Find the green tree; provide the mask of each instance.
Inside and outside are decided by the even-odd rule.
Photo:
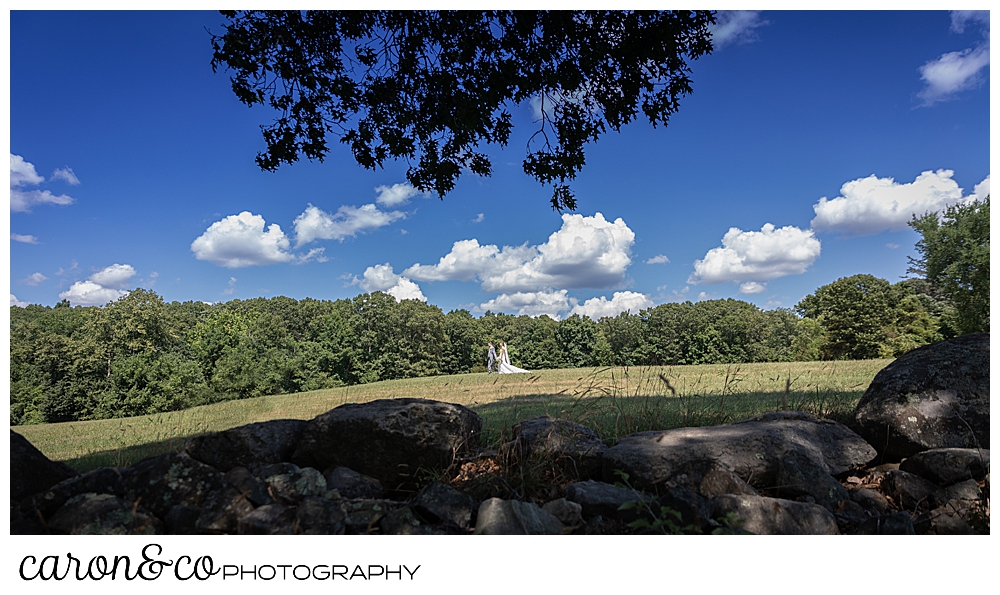
[[[984,200],[948,207],[942,217],[935,213],[929,213],[921,217],[914,217],[909,225],[923,236],[915,245],[920,257],[911,260],[910,271],[923,276],[955,305],[955,327],[959,334],[989,330],[990,321],[989,310],[989,266],[990,244],[989,195]]]
[[[493,164],[482,148],[489,144],[507,145],[513,127],[510,106],[539,99],[542,115],[523,163],[523,170],[543,184],[553,184],[552,207],[573,210],[576,203],[566,181],[574,179],[585,163],[584,147],[610,129],[616,131],[636,118],[640,109],[653,126],[664,125],[679,108],[679,100],[692,91],[688,62],[712,52],[710,25],[715,21],[712,11],[488,11],[222,11],[228,21],[223,34],[212,36],[213,69],[228,68],[234,93],[245,105],[268,105],[279,113],[274,123],[261,127],[267,148],[257,156],[257,165],[269,172],[302,156],[322,161],[328,152],[328,134],[349,145],[358,164],[373,170],[389,159],[405,159],[410,165],[406,177],[418,190],[447,194],[463,171],[490,176]]]
[[[825,331],[826,340],[820,349],[823,359],[870,359],[886,356],[884,345],[890,337],[889,332],[897,319],[895,294],[889,282],[865,273],[843,278],[817,289],[815,293],[805,297],[796,307],[799,313],[820,323]]]

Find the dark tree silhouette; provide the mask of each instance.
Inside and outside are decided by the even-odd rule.
[[[616,131],[636,118],[640,109],[653,126],[666,125],[682,97],[692,92],[689,62],[711,52],[712,11],[623,12],[619,11],[407,11],[223,11],[228,20],[223,35],[213,35],[213,69],[228,69],[235,94],[243,103],[268,105],[278,112],[274,123],[261,126],[267,149],[257,155],[257,164],[270,172],[301,157],[322,161],[329,151],[328,135],[349,145],[358,163],[372,170],[389,159],[405,159],[409,165],[406,178],[415,187],[444,197],[464,170],[487,177],[493,168],[484,145],[507,145],[512,130],[510,107],[525,101],[539,100],[542,116],[527,145],[522,169],[541,183],[553,186],[552,207],[573,210],[577,204],[568,184],[585,165],[584,147],[609,129]]]

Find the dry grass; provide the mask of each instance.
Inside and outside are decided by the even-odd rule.
[[[543,370],[523,375],[472,374],[388,381],[349,387],[226,402],[169,413],[131,418],[13,427],[50,458],[64,461],[81,471],[109,465],[126,466],[152,455],[179,450],[188,436],[274,419],[308,419],[342,404],[387,398],[418,397],[463,404],[477,411],[484,419],[484,440],[494,445],[505,439],[511,425],[529,417],[547,414],[586,423],[609,443],[626,434],[642,430],[726,423],[781,409],[798,409],[845,422],[876,373],[890,360],[621,368]]]

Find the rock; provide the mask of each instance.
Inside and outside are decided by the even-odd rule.
[[[237,531],[239,519],[253,511],[254,507],[237,489],[227,485],[222,492],[217,494],[204,506],[196,524],[196,528],[210,533],[233,533]]]
[[[726,466],[712,460],[699,460],[697,461],[688,461],[682,470],[668,478],[662,485],[667,488],[679,486],[687,487],[701,496],[709,499],[717,495],[729,493],[730,494],[760,495],[755,489]]]
[[[572,502],[564,498],[559,498],[543,505],[542,508],[561,522],[567,527],[574,527],[579,526],[582,522],[582,506],[576,502]]]
[[[899,470],[887,472],[881,484],[882,492],[891,498],[903,509],[909,511],[926,510],[932,508],[935,503],[932,497],[934,493],[938,491],[938,486],[919,476]]]
[[[295,518],[295,534],[322,535],[341,535],[345,533],[346,526],[345,522],[346,516],[338,501],[312,496],[306,496],[301,499],[296,509]]]
[[[791,450],[778,463],[777,475],[775,482],[777,496],[794,499],[806,497],[832,511],[840,508],[841,503],[850,500],[850,496],[845,487],[822,468],[811,458],[801,451]]]
[[[522,457],[537,456],[549,458],[565,473],[570,477],[580,479],[592,479],[600,477],[602,456],[607,447],[590,428],[568,420],[543,416],[519,422],[513,426],[514,446]]]
[[[381,484],[377,479],[364,475],[346,467],[334,466],[326,469],[323,473],[328,489],[336,490],[344,498],[378,499],[382,497],[383,491]]]
[[[185,443],[184,452],[193,458],[225,472],[239,465],[252,470],[265,465],[290,460],[300,437],[309,422],[303,420],[281,419],[245,425],[220,432],[214,432],[190,438]]]
[[[914,525],[908,512],[902,511],[897,511],[890,514],[871,518],[862,523],[859,527],[858,534],[867,535],[915,535]]]
[[[242,535],[289,535],[293,533],[292,524],[295,518],[295,512],[278,503],[258,507],[251,512],[241,517],[238,522],[238,533]]]
[[[938,505],[943,505],[953,500],[962,500],[972,502],[979,500],[982,496],[979,486],[975,480],[971,479],[940,489],[933,494],[933,498]]]
[[[49,529],[56,532],[78,535],[112,534],[117,535],[152,535],[162,533],[163,523],[142,507],[110,494],[83,493],[71,498],[53,515],[48,524]]]
[[[124,496],[124,486],[120,470],[116,468],[105,467],[64,480],[48,489],[24,500],[21,504],[21,508],[24,514],[31,516],[41,515],[42,519],[48,517],[73,497],[85,493],[109,494],[120,498]]]
[[[851,499],[859,504],[866,510],[874,512],[881,515],[887,512],[890,507],[888,500],[877,490],[869,488],[861,488],[849,491]]]
[[[798,459],[800,467],[807,461],[827,474],[836,475],[866,464],[876,455],[875,450],[860,437],[841,424],[830,420],[819,419],[803,412],[781,412],[763,415],[748,421],[718,426],[681,428],[671,430],[642,432],[624,437],[604,453],[603,471],[606,482],[614,479],[616,470],[622,470],[629,474],[632,484],[642,489],[655,490],[658,485],[685,471],[690,461],[714,461],[728,468],[753,487],[762,488],[777,486],[781,461],[795,453],[801,455]]]
[[[801,503],[788,500],[756,496],[723,494],[713,498],[713,518],[720,520],[731,512],[742,524],[742,529],[754,534],[767,535],[827,535],[840,534],[835,517],[828,510],[816,504]]]
[[[652,507],[653,512],[662,519],[669,520],[678,528],[687,532],[693,530],[703,530],[708,527],[712,511],[712,505],[710,500],[704,498],[686,486],[676,486],[668,490],[657,498],[657,505]],[[679,512],[680,518],[678,518],[669,511]]]
[[[900,462],[899,469],[921,476],[941,486],[947,486],[968,479],[983,480],[989,468],[989,450],[981,449],[949,448],[939,448],[916,453]]]
[[[345,514],[345,524],[346,532],[352,534],[367,534],[379,531],[382,518],[402,504],[389,500],[380,499],[360,500],[345,500],[341,501],[341,507]]]
[[[563,530],[563,525],[558,519],[535,504],[513,500],[502,500],[498,498],[492,498],[482,502],[478,510],[475,534],[488,535],[530,535],[561,534]]]
[[[274,503],[274,501],[268,492],[266,485],[258,479],[246,468],[237,466],[232,468],[225,473],[224,477],[227,483],[235,488],[249,501],[255,506],[260,506]]]
[[[473,509],[473,501],[471,497],[456,490],[440,482],[433,482],[426,486],[415,496],[412,506],[418,513],[432,523],[449,523],[461,528],[466,528],[470,526]]]
[[[897,461],[925,450],[941,448],[989,448],[989,333],[974,333],[918,348],[901,356],[878,373],[860,401],[855,412],[861,435],[879,450],[884,460]]]
[[[588,480],[588,481],[572,483],[566,486],[566,499],[581,505],[583,517],[588,518],[597,516],[629,522],[639,517],[637,509],[619,510],[622,505],[628,502],[644,501],[650,503],[654,500],[653,496],[622,487],[603,482]]]
[[[979,533],[968,524],[967,519],[969,508],[961,501],[952,501],[945,505],[919,515],[915,518],[913,523],[916,534],[955,535],[974,535]]]
[[[264,481],[268,487],[269,494],[278,502],[287,505],[296,505],[303,497],[310,496],[322,497],[328,493],[326,481],[322,474],[315,469],[307,467],[290,471],[291,472],[271,475],[266,477]]]
[[[10,496],[12,501],[18,502],[27,497],[43,491],[65,480],[78,475],[76,471],[63,463],[50,460],[22,436],[10,430]]]
[[[174,454],[166,454],[141,461],[123,472],[123,480],[128,500],[142,499],[142,504],[159,517],[165,517],[173,505],[201,507],[212,499],[213,495],[222,492],[225,486],[223,474],[217,469],[186,456]]]
[[[198,521],[202,514],[202,510],[196,507],[183,505],[173,505],[163,520],[169,532],[175,534],[193,534],[197,532]]]
[[[424,522],[415,515],[413,510],[407,506],[403,506],[391,511],[382,518],[380,524],[383,533],[389,535],[424,535],[447,534],[444,530],[435,527]]]
[[[403,398],[380,400],[358,404],[345,404],[313,419],[302,434],[292,460],[299,465],[325,469],[331,466],[345,466],[378,479],[383,486],[393,490],[414,485],[416,473],[421,469],[438,470],[448,467],[453,461],[456,453],[465,451],[480,433],[482,422],[478,415],[463,406],[423,399]]]

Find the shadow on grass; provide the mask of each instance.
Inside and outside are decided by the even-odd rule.
[[[81,473],[104,467],[129,467],[144,459],[164,454],[180,452],[187,438],[172,438],[159,441],[94,452],[75,458],[62,461],[72,468]]]

